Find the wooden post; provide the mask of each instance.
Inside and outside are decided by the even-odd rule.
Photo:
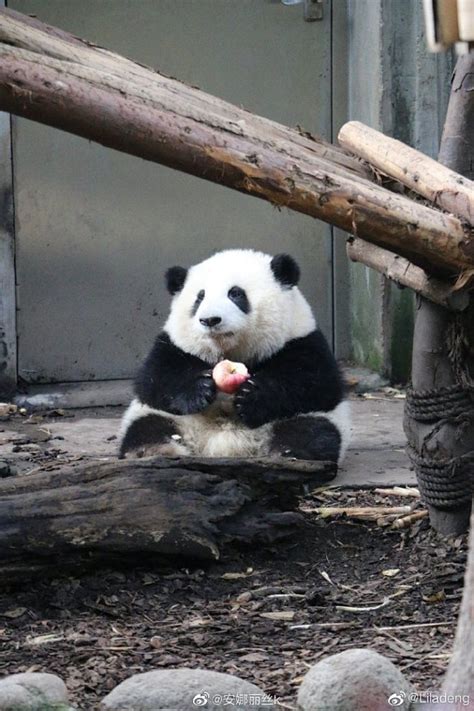
[[[467,529],[471,504],[474,460],[474,299],[463,314],[454,314],[422,297],[418,297],[413,350],[412,373],[413,392],[407,399],[405,414],[405,429],[423,496],[428,506],[433,527],[443,534],[455,535]],[[439,154],[440,162],[470,178],[474,177],[474,53],[459,57],[453,77],[450,99]]]
[[[458,710],[472,707],[474,700],[474,512],[471,518],[471,525],[468,557],[465,576],[462,602],[458,622],[453,652],[443,686],[443,692],[450,695],[470,698],[470,706],[462,702],[453,707]]]

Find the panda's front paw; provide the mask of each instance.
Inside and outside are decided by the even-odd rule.
[[[251,378],[242,384],[234,398],[234,404],[238,415],[245,425],[252,429],[260,426],[266,421],[262,411],[262,399],[259,385]]]
[[[209,371],[198,377],[195,395],[195,411],[199,412],[203,410],[215,400],[217,393],[216,385],[213,379],[211,371]]]

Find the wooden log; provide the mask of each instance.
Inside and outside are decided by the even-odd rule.
[[[459,697],[464,697],[463,702],[466,697],[470,697],[471,704],[467,703],[459,703],[453,707],[457,709],[466,708],[473,703],[474,695],[474,512],[471,516],[469,546],[462,601],[458,621],[453,651],[446,676],[443,683],[443,692]]]
[[[0,108],[76,134],[110,147],[222,184],[242,192],[326,221],[367,240],[397,252],[434,274],[456,275],[474,267],[474,238],[459,219],[420,204],[371,182],[360,163],[328,144],[257,116],[102,49],[93,47],[65,33],[3,8],[0,15]]]
[[[352,261],[359,262],[375,270],[402,286],[410,288],[419,294],[433,302],[455,311],[463,311],[469,305],[469,294],[465,291],[454,291],[452,283],[431,277],[422,269],[416,266],[404,258],[392,252],[358,238],[347,240],[347,254]]]
[[[386,136],[380,132],[357,121],[351,121],[341,127],[338,138],[339,143],[348,150],[367,161],[381,173],[395,179],[439,207],[464,219],[474,226],[474,182],[428,156],[396,139]],[[474,130],[471,125],[467,130]]]
[[[271,458],[254,459],[153,458],[90,463],[84,465],[0,480],[0,581],[10,581],[27,574],[49,569],[55,561],[59,566],[88,564],[99,556],[148,554],[206,560],[219,559],[221,548],[232,543],[251,543],[261,540],[275,540],[292,532],[303,519],[295,510],[299,497],[308,487],[314,488],[334,478],[337,468],[334,463]]]

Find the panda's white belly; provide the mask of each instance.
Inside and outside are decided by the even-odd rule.
[[[240,457],[260,456],[268,454],[271,431],[271,425],[269,424],[252,430],[247,427],[234,416],[233,397],[223,394],[219,394],[216,403],[207,409],[205,413],[174,417],[184,441],[192,454],[213,457]]]
[[[269,423],[258,428],[251,429],[244,425],[235,415],[232,396],[219,393],[215,402],[202,413],[178,416],[152,408],[134,399],[123,417],[121,431],[122,438],[132,422],[154,414],[164,417],[173,422],[175,426],[175,434],[167,441],[152,447],[152,453],[168,456],[248,457],[267,456],[271,450],[273,423]],[[325,417],[334,424],[341,438],[338,461],[341,463],[350,439],[350,422],[349,403],[343,400],[332,412],[318,412],[306,413],[315,417]]]
[[[268,455],[269,451],[272,425],[268,424],[252,430],[240,422],[235,415],[232,396],[219,393],[215,403],[206,409],[205,413],[177,416],[145,405],[136,398],[131,403],[122,420],[120,437],[123,438],[129,426],[135,421],[150,415],[159,415],[170,420],[175,424],[176,432],[169,441],[153,448],[153,453],[168,456],[248,457]]]

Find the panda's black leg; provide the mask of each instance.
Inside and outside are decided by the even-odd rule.
[[[338,461],[341,444],[341,437],[339,431],[327,418],[320,416],[303,415],[292,418],[274,422],[270,447],[273,454],[300,459],[313,460]]]
[[[150,456],[161,454],[171,454],[178,453],[179,447],[180,437],[177,426],[173,420],[156,414],[151,414],[139,418],[133,421],[128,428],[123,438],[120,446],[119,457],[123,458],[128,455],[137,457]]]

